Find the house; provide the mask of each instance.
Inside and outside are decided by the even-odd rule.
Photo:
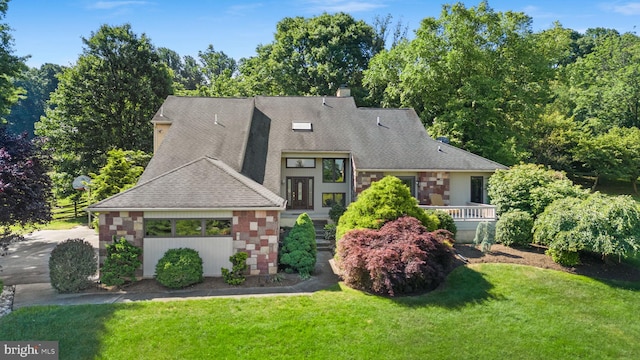
[[[487,205],[486,180],[496,170],[504,166],[429,137],[414,109],[386,109],[358,108],[346,88],[341,88],[336,96],[317,97],[291,97],[209,98],[169,96],[153,118],[154,132],[154,155],[135,187],[91,206],[90,211],[99,213],[100,257],[106,256],[105,246],[116,236],[123,236],[143,249],[142,277],[152,277],[158,260],[168,248],[185,247],[196,249],[203,259],[205,276],[219,276],[221,267],[231,267],[227,257],[238,251],[247,251],[250,274],[272,274],[277,272],[278,241],[281,227],[292,225],[299,214],[306,212],[314,219],[327,219],[331,205],[335,202],[348,205],[373,182],[387,175],[395,175],[408,185],[422,207],[444,209],[454,216],[463,236],[465,221],[470,220],[469,232],[475,231],[478,219],[495,219],[495,209]]]

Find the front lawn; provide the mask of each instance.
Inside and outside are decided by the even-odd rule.
[[[455,269],[443,288],[427,295],[395,299],[373,296],[342,287],[326,290],[309,296],[198,300],[171,302],[143,302],[122,304],[57,307],[35,307],[18,310],[0,320],[0,340],[60,340],[60,359],[208,359],[231,358],[270,359],[274,358],[355,359],[500,359],[639,358],[640,352],[640,284],[623,287],[567,273],[509,264],[478,264]]]

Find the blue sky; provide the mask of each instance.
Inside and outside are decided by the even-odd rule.
[[[47,62],[62,65],[73,65],[82,51],[82,37],[89,38],[102,24],[117,25],[130,23],[134,32],[138,34],[145,33],[156,47],[167,47],[183,55],[195,56],[211,44],[217,49],[236,59],[253,56],[257,45],[271,43],[277,22],[283,18],[296,16],[311,17],[326,12],[332,13],[342,11],[371,24],[376,15],[385,16],[390,13],[395,21],[400,20],[409,27],[409,36],[419,27],[420,20],[426,17],[439,17],[443,4],[456,1],[380,0],[254,0],[247,1],[191,0],[11,0],[5,21],[13,30],[15,55],[30,55],[27,65],[35,67]],[[565,27],[582,32],[588,28],[597,27],[614,28],[621,32],[636,32],[636,25],[640,26],[640,0],[605,1],[591,0],[518,1],[490,0],[489,5],[496,11],[521,11],[532,17],[534,31],[548,29],[556,19]],[[469,7],[478,5],[478,1],[461,1]]]

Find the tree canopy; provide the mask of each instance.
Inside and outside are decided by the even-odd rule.
[[[25,63],[26,57],[20,57],[13,54],[13,38],[10,33],[11,28],[6,23],[0,23],[0,125],[6,123],[5,117],[9,112],[13,104],[19,99],[19,95],[22,94],[22,90],[14,84],[13,79],[19,77],[21,73],[27,69]],[[5,18],[8,7],[9,0],[0,0],[0,21]]]
[[[104,25],[88,39],[83,39],[84,49],[76,64],[62,72],[57,90],[52,94],[46,114],[36,126],[36,134],[48,138],[48,148],[54,152],[57,171],[76,175],[82,173],[96,172],[105,164],[108,150],[115,148],[152,152],[152,127],[150,120],[167,96],[172,93],[172,83],[171,72],[160,59],[149,39],[145,35],[137,36],[129,24],[120,26]]]
[[[16,135],[9,133],[6,126],[0,126],[0,226],[40,224],[50,221],[51,217],[50,201],[52,196],[51,191],[51,181],[48,175],[48,158],[33,141],[28,140],[26,134]]]

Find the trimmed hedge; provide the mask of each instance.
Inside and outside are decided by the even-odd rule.
[[[143,264],[139,257],[142,253],[142,249],[131,244],[123,237],[121,238],[106,246],[107,255],[101,270],[101,282],[109,286],[118,286],[122,285],[126,282],[135,282],[136,278],[135,271]]]
[[[156,266],[156,280],[165,287],[176,289],[183,288],[190,285],[198,283],[203,281],[203,264],[201,258],[196,250],[187,248],[180,248],[167,250],[163,256],[158,262]]]
[[[78,292],[89,287],[93,283],[89,278],[97,273],[97,258],[93,246],[88,242],[83,239],[68,239],[55,246],[51,253],[49,261],[49,268],[51,285],[58,291],[62,293],[69,293]]]
[[[444,230],[429,232],[417,219],[410,217],[402,217],[387,223],[379,230],[359,229],[347,232],[338,244],[337,259],[342,270],[345,283],[351,287],[377,294],[393,296],[418,292],[433,289],[443,281],[453,262],[454,255],[450,233]]]

